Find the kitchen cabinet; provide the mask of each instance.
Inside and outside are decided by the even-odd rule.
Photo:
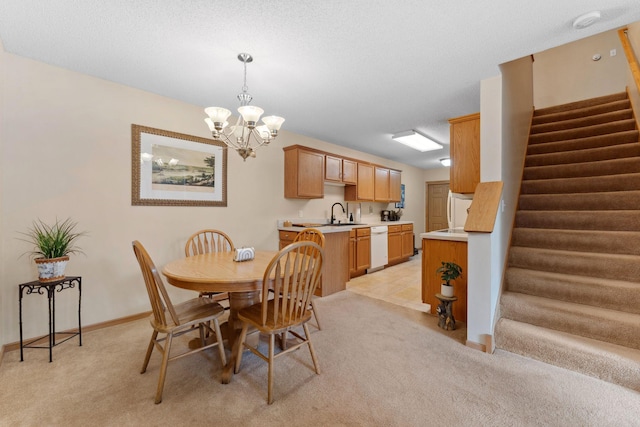
[[[285,155],[285,169],[284,173],[285,181],[285,198],[298,198],[303,199],[324,198],[324,162],[325,154],[307,149],[299,146],[284,147]]]
[[[347,230],[340,232],[324,233],[325,241],[324,254],[324,258],[320,282],[316,290],[315,295],[324,296],[347,289],[346,288],[346,283],[349,279],[349,234]],[[289,231],[279,230],[279,247],[281,249],[293,242],[297,234],[295,231]]]
[[[477,185],[480,181],[480,113],[475,113],[470,115],[449,119],[450,127],[450,155],[451,159],[450,176],[450,188],[452,192],[467,194],[474,193]]]
[[[389,178],[390,186],[389,192],[390,194],[390,202],[401,202],[401,172],[394,170],[390,170],[390,180]]]
[[[325,154],[325,181],[348,184],[357,184],[357,162],[352,160],[341,158],[333,155]]]
[[[422,239],[422,302],[431,305],[431,314],[436,315],[436,310],[439,302],[435,296],[436,293],[440,293],[442,280],[436,270],[441,266],[441,262],[454,262],[462,267],[462,275],[452,282],[454,289],[454,295],[459,299],[453,303],[453,314],[456,321],[467,322],[467,242],[445,240],[427,239]]]
[[[374,201],[379,202],[389,202],[390,198],[390,173],[389,169],[376,166],[374,168],[375,173],[374,184]]]
[[[345,201],[374,201],[374,188],[375,184],[374,177],[374,166],[369,164],[359,163],[357,165],[357,185],[349,185],[345,186]]]
[[[355,277],[364,274],[370,266],[371,236],[371,229],[367,227],[365,228],[356,228],[351,230],[349,244],[349,269],[350,277]]]
[[[396,224],[388,226],[388,265],[393,265],[398,263],[407,261],[414,253],[413,224]]]

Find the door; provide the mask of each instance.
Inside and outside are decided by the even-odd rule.
[[[436,182],[426,182],[426,198],[425,196],[426,205],[425,209],[426,215],[426,230],[429,231],[444,229],[448,229],[447,209],[446,207],[449,189],[449,182],[445,181],[440,181]]]

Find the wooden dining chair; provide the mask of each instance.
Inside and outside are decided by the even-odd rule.
[[[205,229],[197,232],[190,236],[185,245],[185,256],[188,257],[200,254],[218,252],[233,252],[235,249],[233,242],[227,234],[221,231],[214,229]],[[228,300],[228,293],[224,292],[201,292],[200,297],[207,297],[218,302]]]
[[[308,241],[301,241],[287,246],[277,253],[264,272],[261,302],[242,309],[238,313],[238,319],[243,322],[236,355],[235,373],[239,373],[244,348],[248,349],[268,363],[268,392],[267,401],[270,405],[273,401],[274,363],[275,359],[299,348],[304,345],[308,345],[316,374],[321,374],[311,339],[307,322],[311,319],[310,300],[319,282],[324,255],[323,250],[318,244]],[[246,342],[247,330],[251,325],[269,337],[268,356]],[[275,355],[275,336],[287,331],[298,339],[297,343]],[[292,328],[303,326],[304,337]],[[269,288],[274,289],[274,298],[269,297]]]
[[[172,304],[159,273],[149,255],[143,246],[139,241],[132,242],[134,252],[140,266],[152,308],[152,313],[150,320],[153,331],[144,360],[141,373],[145,373],[154,347],[161,351],[162,357],[158,385],[155,400],[156,405],[162,401],[162,397],[168,362],[212,347],[217,345],[223,367],[227,363],[218,319],[224,312],[223,307],[218,303],[207,298],[195,298],[176,305]],[[173,338],[194,331],[199,331],[201,343],[200,347],[172,356],[170,355]],[[215,333],[216,341],[206,346],[205,339],[205,331],[209,333]],[[210,327],[211,322],[214,327],[212,331]],[[162,338],[158,338],[158,334],[162,334]]]
[[[317,243],[320,247],[324,249],[325,243],[325,238],[322,232],[317,229],[313,228],[307,228],[296,235],[293,242],[304,241],[311,241]],[[315,317],[316,325],[319,330],[322,329],[315,304],[315,300],[311,298],[311,306],[313,317]],[[286,342],[284,339],[282,343]]]

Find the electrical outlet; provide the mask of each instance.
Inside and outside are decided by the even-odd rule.
[[[301,210],[299,210],[298,215],[301,219],[303,216],[303,211]]]
[[[617,52],[617,50],[615,49],[611,49],[610,52],[610,56],[612,57],[616,56]]]
[[[501,212],[504,213],[505,208],[505,204],[504,200],[501,200]]]

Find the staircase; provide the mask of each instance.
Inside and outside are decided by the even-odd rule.
[[[640,391],[640,148],[639,135],[627,93],[613,95],[537,110],[534,114],[505,278],[505,286],[500,302],[500,320],[496,323],[495,338],[497,348],[536,359]]]

